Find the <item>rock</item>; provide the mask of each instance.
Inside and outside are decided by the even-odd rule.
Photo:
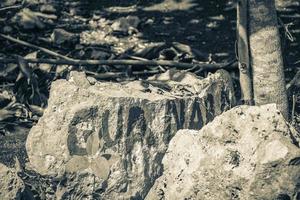
[[[38,28],[39,29],[44,29],[45,27],[45,25],[40,19],[36,13],[27,8],[24,8],[13,17],[12,20],[14,23],[18,24],[19,27],[23,27],[22,28],[27,30],[32,29]]]
[[[7,200],[20,200],[25,189],[25,185],[21,179],[17,174],[17,172],[13,169],[6,166],[0,163],[0,199]]]
[[[212,122],[203,127],[200,131],[190,130],[182,130],[177,133],[170,142],[169,147],[163,161],[164,171],[162,176],[158,178],[145,199],[151,200],[154,199],[200,199],[198,200],[240,199],[258,200],[265,199],[300,199],[300,159],[299,136],[286,122],[283,117],[276,108],[275,104],[260,106],[244,106],[236,107],[215,118]]]
[[[124,83],[97,82],[90,85],[83,73],[71,72],[69,81],[63,80],[57,80],[52,84],[48,106],[37,125],[31,129],[26,144],[27,153],[31,164],[35,170],[43,175],[58,177],[66,176],[69,184],[73,184],[71,178],[83,174],[89,178],[93,176],[97,178],[81,191],[87,191],[87,196],[91,195],[98,191],[102,199],[118,199],[143,198],[161,172],[161,161],[170,140],[178,130],[183,128],[198,129],[235,103],[230,75],[223,69],[201,80],[189,73],[167,72],[161,76],[174,75],[169,80],[159,81],[160,77],[156,76],[148,80]],[[190,78],[189,83],[185,77]]]
[[[56,9],[53,5],[49,4],[45,4],[40,7],[40,11],[44,13],[52,13],[50,14],[56,13]]]
[[[62,45],[62,44],[66,45],[70,45],[75,44],[79,42],[79,35],[77,34],[72,33],[68,32],[63,29],[58,28],[56,29],[55,29],[51,35],[51,38],[52,42],[58,45]]]
[[[47,198],[45,199],[55,199],[59,200],[74,199],[87,199],[91,200],[97,199],[95,200],[101,199],[99,193],[101,193],[101,189],[97,191],[95,190],[97,189],[106,187],[106,182],[101,182],[98,177],[96,177],[92,174],[82,171],[80,171],[77,173],[68,174],[68,176],[64,176],[61,180],[58,185],[54,195]],[[89,196],[86,194],[90,194]],[[73,198],[76,197],[78,198]]]
[[[83,88],[88,88],[90,85],[90,83],[86,77],[85,73],[79,73],[75,71],[71,71],[70,74],[68,81]]]
[[[137,29],[138,26],[140,22],[140,19],[136,16],[129,16],[125,17],[122,17],[115,21],[111,26],[111,29],[112,27],[113,31],[117,31],[130,34],[133,32],[138,32]]]

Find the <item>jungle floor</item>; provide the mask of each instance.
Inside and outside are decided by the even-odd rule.
[[[37,4],[34,0],[28,1],[24,4],[17,0],[0,2],[0,33],[23,40],[73,58],[82,59],[121,59],[125,58],[150,59],[156,59],[161,58],[183,62],[196,61],[200,63],[227,63],[236,59],[235,47],[236,11],[233,1],[188,0],[184,1],[177,0],[113,1],[109,0],[81,1],[53,1],[53,6]],[[51,82],[60,78],[66,78],[71,66],[61,65],[41,65],[31,64],[34,70],[30,72],[30,77],[35,77],[38,84],[34,87],[28,84],[29,77],[26,77],[26,70],[19,68],[17,64],[4,64],[0,62],[0,155],[0,162],[12,166],[16,155],[23,165],[27,160],[25,149],[25,140],[31,126],[35,124],[46,106]],[[300,69],[300,54],[299,50],[300,30],[300,6],[291,6],[279,11],[280,25],[284,54],[286,81],[288,84]],[[114,67],[104,66],[79,66],[80,70],[86,70],[90,74],[103,81],[124,81],[147,77],[147,73],[140,75],[135,75],[131,72],[140,72],[157,70],[163,71],[169,68],[133,66],[129,68],[119,65]],[[27,58],[49,58],[47,54],[0,37],[0,59],[7,59],[14,58],[14,55],[27,56]],[[293,122],[296,126],[300,121],[300,84],[297,80],[289,92],[290,106],[293,113]],[[58,36],[58,39],[53,39],[53,32],[58,29],[68,31],[70,37]],[[96,75],[108,72],[114,73],[123,72],[126,76],[101,77]],[[197,68],[189,70],[200,76],[205,77],[209,72]],[[235,87],[238,88],[238,77],[237,70],[231,70],[231,74],[235,82]],[[31,18],[28,23],[25,19],[28,12],[24,8],[30,9]],[[33,95],[33,90],[38,90],[40,95]],[[41,10],[48,14],[44,16],[39,15]]]

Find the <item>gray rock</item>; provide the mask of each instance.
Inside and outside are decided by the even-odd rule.
[[[119,83],[97,82],[90,86],[83,73],[72,72],[69,81],[63,80],[56,81],[52,84],[48,106],[38,124],[31,129],[27,140],[26,147],[31,165],[38,173],[59,177],[67,177],[69,186],[73,184],[70,177],[85,173],[84,177],[97,177],[89,184],[83,184],[83,190],[92,199],[94,194],[98,192],[103,199],[118,199],[143,198],[151,187],[157,177],[161,174],[162,166],[161,162],[170,140],[178,130],[183,128],[198,129],[235,103],[233,95],[233,89],[229,74],[223,69],[205,79],[201,80],[189,73],[182,73],[180,77],[177,72],[167,72],[160,77],[156,76],[146,81],[135,81],[128,83]],[[171,74],[169,81],[163,78]],[[60,197],[68,194],[60,192]],[[59,190],[65,192],[64,188]]]
[[[51,35],[51,40],[54,44],[59,45],[69,45],[76,44],[79,40],[79,35],[74,33],[71,33],[63,29],[57,28],[58,29],[54,29],[53,33]]]
[[[44,13],[56,13],[57,10],[56,9],[53,5],[49,4],[45,4],[40,7],[40,11]]]
[[[140,22],[140,19],[136,16],[129,16],[125,17],[122,17],[115,21],[111,26],[111,28],[115,31],[119,31],[125,33],[129,33],[129,35],[131,31],[133,31],[137,32],[137,30],[136,30]]]
[[[17,24],[19,25],[17,26],[24,28],[22,29],[30,30],[36,28],[40,29],[44,29],[45,28],[45,24],[43,22],[38,16],[36,13],[31,10],[27,8],[25,8],[23,9],[17,13],[16,14],[12,19],[13,22]]]
[[[163,159],[164,171],[162,176],[158,178],[148,194],[146,199],[150,200],[155,199],[199,199],[212,200],[247,199],[251,200],[274,199],[300,199],[300,159],[299,134],[292,129],[286,122],[283,117],[277,110],[275,104],[270,104],[259,107],[251,106],[243,106],[234,108],[217,117],[210,123],[203,127],[200,131],[190,130],[181,130],[174,136],[170,143],[166,154]]]
[[[19,176],[17,174],[16,170],[12,169],[14,168],[9,168],[6,166],[0,163],[0,199],[7,200],[20,200],[23,192],[24,192],[25,188],[25,186],[23,182]]]

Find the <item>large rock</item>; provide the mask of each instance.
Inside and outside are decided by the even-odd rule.
[[[26,147],[30,162],[33,168],[42,175],[61,176],[74,173],[80,183],[80,177],[85,177],[82,184],[88,198],[96,198],[91,195],[96,193],[104,199],[118,199],[143,198],[147,193],[156,179],[161,173],[161,161],[170,140],[178,130],[183,128],[198,129],[235,103],[233,95],[233,89],[229,74],[221,70],[205,79],[201,80],[189,73],[182,73],[172,70],[158,76],[153,77],[146,81],[136,81],[128,83],[101,83],[91,79],[87,80],[83,73],[73,72],[69,81],[59,80],[52,84],[48,107],[36,126],[32,128],[27,140]],[[59,196],[65,196],[63,187],[59,192]],[[66,176],[71,185],[70,176]]]
[[[20,200],[25,189],[25,185],[22,180],[17,174],[16,170],[12,168],[8,168],[8,167],[0,163],[0,199],[3,200]]]
[[[203,127],[200,131],[190,130],[180,130],[171,141],[165,157],[163,159],[164,171],[162,176],[158,178],[147,196],[148,200],[158,199],[173,200],[171,199],[216,200],[229,200],[233,199],[250,200],[265,200],[274,199],[278,200],[291,199],[300,199],[300,159],[299,134],[292,129],[285,121],[281,114],[277,110],[274,104],[257,107],[243,106],[234,108],[217,117],[210,123]]]

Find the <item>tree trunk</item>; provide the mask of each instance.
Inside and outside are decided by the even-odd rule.
[[[239,77],[242,97],[242,103],[246,104],[247,105],[253,105],[253,99],[252,80],[250,71],[249,54],[249,46],[247,29],[248,25],[248,0],[239,0],[237,6],[237,33],[238,51],[238,55]]]
[[[249,15],[250,21],[249,28],[250,36],[249,40],[252,69],[253,81],[254,100],[256,105],[261,105],[271,103],[276,103],[278,108],[287,120],[288,118],[288,106],[285,86],[284,71],[280,39],[277,21],[277,17],[274,0],[249,0]]]

